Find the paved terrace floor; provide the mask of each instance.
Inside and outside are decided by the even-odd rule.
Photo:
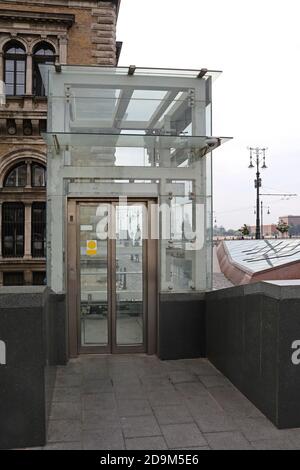
[[[137,449],[150,450],[183,449],[198,450],[221,449],[300,449],[300,429],[279,431],[240,393],[207,360],[201,359],[169,361],[161,361],[154,356],[135,355],[117,356],[86,356],[70,361],[67,366],[58,368],[47,446],[43,449],[89,449],[108,450]]]

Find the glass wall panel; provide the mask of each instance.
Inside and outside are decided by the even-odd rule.
[[[205,222],[206,198],[195,196],[193,192],[188,195],[174,196],[170,193],[169,197],[162,196],[160,208],[161,272],[162,278],[161,287],[162,291],[181,292],[195,290],[202,290],[206,289],[206,235]],[[188,182],[184,183],[188,188]]]
[[[143,344],[144,318],[144,242],[144,229],[145,205],[136,203],[138,204],[122,205],[116,206],[116,329],[117,345],[138,345]]]
[[[105,347],[108,343],[108,254],[107,240],[99,240],[97,234],[97,227],[106,219],[107,213],[107,207],[105,204],[95,205],[86,205],[82,204],[80,207],[80,311],[81,333],[81,346],[87,346],[96,345]]]

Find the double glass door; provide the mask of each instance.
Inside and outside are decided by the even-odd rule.
[[[78,338],[80,352],[105,352],[109,353],[128,352],[142,352],[146,351],[147,323],[147,245],[146,235],[148,222],[146,202],[100,202],[98,203],[82,203],[78,204],[79,232],[79,243],[78,270],[80,293],[78,300],[79,317],[78,322],[79,331]]]

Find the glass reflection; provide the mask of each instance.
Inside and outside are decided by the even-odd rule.
[[[104,346],[108,344],[108,294],[107,271],[107,261],[108,255],[107,244],[107,240],[99,240],[97,236],[97,227],[103,217],[106,217],[107,210],[105,205],[101,205],[101,211],[97,205],[80,205],[80,284],[81,290],[80,309],[81,331],[81,342],[82,346],[89,346],[94,345]]]
[[[144,205],[117,206],[116,211],[116,305],[117,320],[116,321],[116,329],[117,345],[138,345],[143,343],[143,329],[144,319],[143,312],[144,308],[143,301],[143,231],[144,213],[143,211]]]

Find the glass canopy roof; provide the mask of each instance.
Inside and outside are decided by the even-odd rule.
[[[108,66],[107,67],[103,66],[102,67],[89,65],[73,65],[69,64],[66,66],[60,64],[60,70],[62,71],[69,70],[81,72],[83,69],[90,73],[94,73],[101,68],[101,74],[105,74],[145,76],[153,76],[172,77],[177,78],[181,77],[186,78],[202,78],[206,79],[210,77],[214,80],[218,78],[223,71],[217,70],[209,70],[204,68],[200,69],[187,69],[165,68],[137,67],[132,65],[127,67],[123,66],[114,67]],[[48,71],[54,68],[53,65],[41,64],[39,67],[43,74],[43,78]]]
[[[82,147],[90,147],[101,146],[106,148],[125,147],[145,147],[151,149],[188,149],[201,150],[203,155],[215,149],[232,138],[228,137],[184,136],[149,135],[115,134],[75,133],[49,133],[42,134],[49,147],[54,147],[58,149],[67,149]]]
[[[48,95],[49,104],[54,109],[65,104],[67,109],[65,119],[69,127],[63,131],[80,133],[93,132],[104,134],[119,133],[124,130],[134,134],[143,131],[147,133],[180,135],[182,133],[201,136],[210,134],[211,94],[211,83],[221,72],[204,69],[196,70],[162,69],[133,67],[114,67],[55,65],[41,64],[40,69]],[[51,131],[62,131],[53,120]]]
[[[107,155],[113,155],[117,158],[110,158],[111,165],[132,166],[150,166],[189,167],[193,166],[207,154],[218,147],[229,139],[225,137],[211,137],[171,136],[113,134],[112,135],[88,133],[84,134],[70,133],[44,133],[43,136],[47,143],[49,148],[53,149],[55,153],[65,152],[69,155],[68,164],[76,166],[101,166],[107,164]]]

